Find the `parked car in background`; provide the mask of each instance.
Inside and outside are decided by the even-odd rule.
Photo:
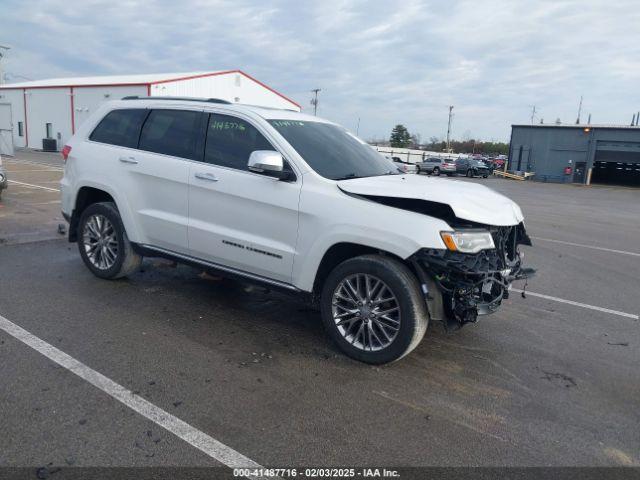
[[[398,157],[394,156],[395,157],[391,157],[392,161],[402,172],[407,173],[416,173],[417,169],[416,164],[411,163],[405,160],[403,160]]]
[[[487,178],[490,173],[489,169],[484,162],[470,158],[460,158],[456,160],[456,173],[465,175],[468,177],[482,176],[483,178]]]
[[[437,176],[441,174],[445,174],[450,176],[456,173],[456,167],[455,162],[450,160],[433,157],[425,159],[423,162],[416,164],[416,173],[420,174],[421,173],[433,174],[433,175]]]
[[[7,188],[7,177],[6,172],[3,167],[2,157],[0,155],[0,199],[2,195],[2,191]]]

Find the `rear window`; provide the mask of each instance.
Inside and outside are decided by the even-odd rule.
[[[89,139],[98,142],[125,147],[136,148],[141,127],[147,112],[145,109],[122,109],[112,111],[105,116],[90,135]]]
[[[152,110],[144,124],[140,137],[138,149],[172,156],[190,159],[195,159],[196,141],[199,131],[199,123],[201,116],[201,112],[185,110],[159,110]]]

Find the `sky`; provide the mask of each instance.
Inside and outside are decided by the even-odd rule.
[[[532,106],[537,106],[535,121],[575,123],[581,94],[584,98],[582,121],[591,113],[593,123],[630,123],[632,115],[640,109],[640,9],[637,0],[451,0],[439,1],[283,0],[263,1],[241,0],[122,1],[74,0],[0,0],[0,45],[12,46],[3,64],[9,81],[73,76],[241,69],[298,102],[309,113],[312,88],[320,88],[318,115],[341,124],[366,139],[387,139],[394,125],[401,123],[424,141],[446,135],[449,104],[454,106],[452,138],[508,141],[511,123],[530,123]]]

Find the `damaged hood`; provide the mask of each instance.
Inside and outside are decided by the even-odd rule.
[[[479,184],[474,183],[415,175],[385,175],[381,176],[342,180],[337,182],[340,189],[346,192],[354,194],[375,197],[391,197],[424,200],[449,205],[458,218],[488,225],[501,226],[516,225],[524,219],[520,208],[515,202],[491,189]]]

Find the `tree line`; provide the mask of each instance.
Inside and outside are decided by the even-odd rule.
[[[404,125],[400,124],[393,128],[388,142],[389,146],[397,148],[406,148],[419,149],[438,152],[442,152],[446,151],[447,145],[444,139],[437,137],[430,137],[428,142],[421,142],[420,135],[416,134],[411,134]],[[450,143],[452,151],[456,153],[463,153],[467,154],[476,153],[491,155],[507,155],[509,150],[509,144],[505,142],[482,141],[470,138],[466,138],[462,140],[451,140]],[[374,142],[379,144],[381,142]]]

